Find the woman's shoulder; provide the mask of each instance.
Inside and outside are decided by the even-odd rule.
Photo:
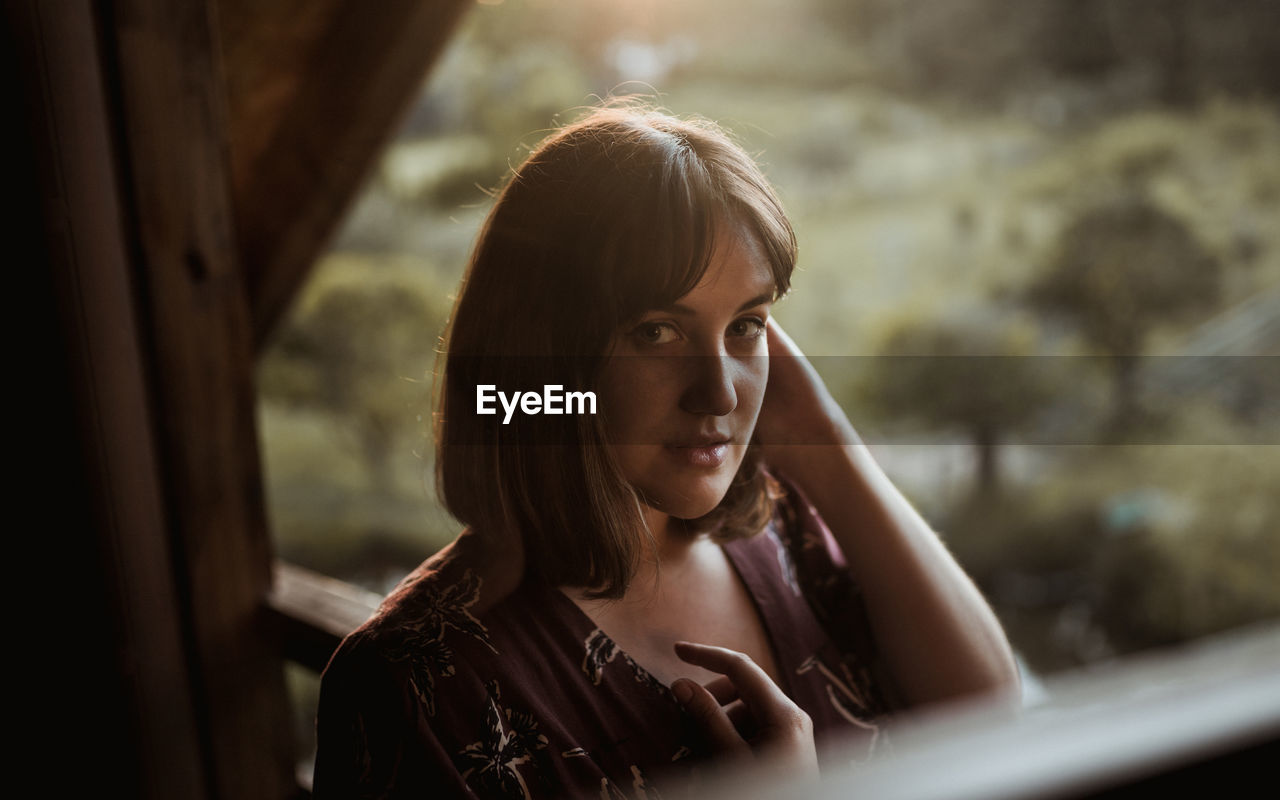
[[[431,693],[422,687],[423,676],[453,677],[462,663],[481,660],[498,653],[485,620],[489,611],[503,603],[520,585],[519,565],[496,557],[473,534],[466,532],[413,570],[388,594],[374,614],[362,625],[346,636],[331,658],[325,673],[325,681],[332,682],[375,671],[386,677],[415,683],[416,692],[429,707],[433,705]]]
[[[475,727],[487,725],[496,689],[490,684],[502,665],[496,640],[490,631],[488,611],[510,596],[509,565],[494,562],[466,534],[416,568],[389,594],[372,617],[342,640],[322,675],[317,720],[318,747],[316,777],[317,797],[381,796],[394,790],[464,794],[466,777],[458,766],[475,738]]]
[[[772,517],[766,529],[792,556],[828,570],[843,570],[846,566],[844,556],[825,521],[801,488],[784,474],[771,469],[770,474],[782,490],[774,501]]]
[[[376,639],[384,635],[398,636],[408,631],[432,634],[453,630],[477,635],[480,627],[477,618],[505,600],[522,582],[522,565],[507,553],[501,553],[468,530],[410,572],[384,599],[375,614],[360,628]]]

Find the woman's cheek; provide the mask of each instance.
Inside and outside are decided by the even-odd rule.
[[[601,383],[601,406],[604,411],[611,441],[619,444],[636,445],[655,444],[659,438],[651,429],[656,418],[665,411],[665,405],[671,402],[668,396],[672,389],[673,379],[664,373],[663,366],[650,357],[626,357],[614,360]]]
[[[767,384],[769,372],[769,362],[767,356],[753,356],[746,359],[742,369],[741,383],[743,392],[753,396],[763,397],[764,392]]]

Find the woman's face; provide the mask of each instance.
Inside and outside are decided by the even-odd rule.
[[[650,310],[614,334],[598,392],[607,421],[609,442],[627,480],[655,511],[683,519],[697,518],[712,511],[724,497],[742,461],[761,408],[768,377],[767,323],[775,286],[769,263],[757,237],[739,222],[721,226],[708,269],[699,284],[668,308]]]

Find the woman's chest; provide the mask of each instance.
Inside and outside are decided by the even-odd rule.
[[[719,562],[706,563],[695,574],[667,575],[657,589],[639,601],[598,604],[574,601],[617,646],[657,679],[668,686],[679,677],[691,678],[705,684],[718,675],[680,660],[673,649],[676,641],[687,641],[719,646],[746,653],[777,682],[779,672],[768,629],[747,589],[728,561],[722,557]]]

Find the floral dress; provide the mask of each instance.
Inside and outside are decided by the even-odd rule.
[[[317,722],[318,748],[313,790],[316,798],[448,797],[485,798],[670,798],[693,794],[710,755],[695,726],[666,686],[649,674],[558,589],[527,580],[509,591],[486,594],[486,564],[465,534],[408,576],[371,619],[344,640],[323,674]],[[783,482],[787,494],[760,535],[722,545],[758,611],[780,670],[782,690],[812,717],[823,765],[867,758],[886,744],[881,721],[894,706],[892,687],[878,665],[862,604],[829,530],[798,489]]]

